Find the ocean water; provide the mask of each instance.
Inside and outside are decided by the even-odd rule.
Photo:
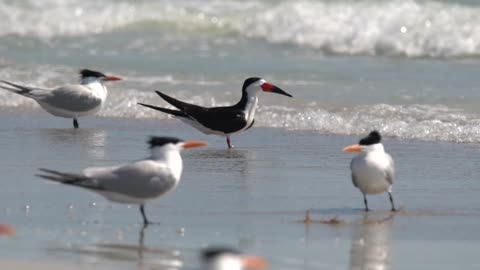
[[[461,142],[480,142],[478,59],[480,51],[480,5],[475,1],[193,1],[66,1],[46,0],[44,1],[9,1],[0,4],[2,27],[0,31],[0,79],[47,87],[76,81],[78,70],[86,67],[125,77],[126,81],[110,85],[109,99],[99,117],[166,119],[165,115],[134,104],[148,101],[157,105],[167,105],[152,92],[157,89],[187,101],[207,106],[232,104],[239,99],[242,83],[248,76],[260,76],[274,83],[293,95],[294,99],[273,95],[261,95],[256,126],[277,127],[289,130],[314,131],[324,134],[362,134],[374,128],[394,137]],[[35,102],[1,91],[0,102],[2,109],[10,111],[38,111]]]
[[[0,79],[33,86],[50,87],[77,81],[80,68],[91,68],[126,79],[108,84],[109,96],[104,107],[97,115],[79,119],[81,130],[71,130],[71,120],[53,117],[42,111],[36,103],[23,97],[0,90],[0,144],[3,174],[0,184],[0,221],[17,226],[17,237],[0,239],[0,257],[5,265],[10,261],[60,263],[59,269],[79,263],[103,269],[197,268],[197,249],[210,244],[227,244],[269,257],[272,269],[375,269],[382,268],[477,269],[479,208],[478,162],[480,135],[480,2],[472,0],[445,1],[395,0],[330,1],[326,0],[228,0],[124,0],[120,1],[27,0],[0,2]],[[147,155],[144,140],[152,134],[207,140],[211,147],[185,153],[185,174],[178,191],[146,208],[162,225],[146,229],[142,243],[138,209],[111,204],[96,195],[62,186],[46,184],[33,176],[39,167],[78,171],[86,166],[118,164]],[[168,106],[153,90],[160,90],[182,100],[206,106],[228,105],[239,101],[243,81],[250,76],[260,76],[292,94],[293,98],[266,93],[261,93],[254,129],[232,137],[236,150],[226,151],[224,138],[204,135],[159,112],[138,106],[137,102]],[[385,135],[385,145],[397,161],[398,180],[394,188],[404,211],[392,217],[386,212],[378,211],[367,217],[362,216],[360,195],[350,184],[348,166],[351,156],[340,151],[343,146],[357,141],[373,128]],[[307,225],[299,222],[308,208],[316,221],[338,217],[345,225],[333,226],[317,222]],[[375,209],[387,209],[388,203],[384,195],[370,199]]]

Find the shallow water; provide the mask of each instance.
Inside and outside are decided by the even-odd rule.
[[[371,269],[381,267],[388,269],[407,269],[420,266],[427,269],[477,268],[476,251],[479,247],[478,223],[480,219],[478,173],[479,149],[478,145],[420,141],[385,138],[386,149],[394,156],[398,173],[394,188],[394,198],[401,211],[391,215],[387,195],[369,196],[369,203],[375,211],[366,216],[362,212],[363,205],[361,194],[352,186],[348,168],[351,155],[340,151],[343,146],[357,141],[358,137],[319,134],[312,132],[295,132],[269,128],[256,128],[232,138],[236,148],[228,151],[222,137],[203,135],[173,120],[149,120],[131,121],[102,118],[82,118],[80,123],[84,128],[77,130],[62,128],[71,121],[40,114],[2,114],[0,132],[4,169],[0,185],[2,222],[14,225],[18,231],[14,237],[0,239],[0,257],[9,261],[56,263],[59,270],[64,265],[78,264],[99,269],[151,269],[198,269],[197,251],[202,247],[217,244],[234,246],[246,251],[267,256],[271,269]],[[137,207],[110,203],[98,195],[71,187],[47,183],[34,176],[39,167],[76,172],[87,166],[111,165],[147,156],[146,134],[167,135],[210,141],[210,147],[183,152],[185,170],[177,191],[149,203],[145,209],[150,219],[161,223],[147,227],[141,244],[141,217]],[[312,223],[304,225],[305,210],[311,210]],[[340,225],[319,223],[334,218],[341,220]]]

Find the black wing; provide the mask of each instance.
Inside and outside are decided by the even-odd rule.
[[[147,104],[141,103],[137,103],[140,105],[156,110],[169,114],[176,116],[184,117],[188,117],[186,114],[179,110],[173,110],[165,108],[155,106]]]
[[[225,107],[218,107],[208,108],[184,102],[178,100],[156,90],[156,93],[169,103],[177,108],[209,129],[220,131],[226,133],[230,133],[238,131],[244,128],[247,123],[245,113],[244,111],[233,106]]]
[[[225,133],[232,133],[244,129],[247,124],[245,113],[244,111],[235,109],[234,107],[215,107],[213,108],[207,108],[200,110],[189,110],[185,112],[193,118],[205,126],[211,129],[221,131]]]

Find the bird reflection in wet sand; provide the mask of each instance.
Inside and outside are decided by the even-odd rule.
[[[390,233],[393,225],[394,215],[390,215],[386,217],[381,217],[377,214],[371,213],[365,213],[362,220],[356,222],[353,228],[350,255],[350,270],[384,270],[389,268],[391,259],[390,242]]]
[[[206,150],[187,153],[185,153],[186,158],[188,156],[190,160],[194,160],[198,161],[197,166],[193,169],[204,171],[213,171],[223,173],[245,175],[249,174],[249,161],[252,161],[256,159],[256,151],[252,150],[234,149],[230,151],[221,150],[215,149],[204,149]],[[191,167],[196,165],[195,164],[191,164]]]
[[[106,129],[64,129],[50,128],[48,129],[39,129],[39,138],[41,138],[43,143],[50,145],[55,149],[58,149],[62,152],[67,151],[62,148],[64,148],[71,152],[75,150],[81,149],[81,151],[87,151],[88,157],[95,159],[100,159],[105,157],[105,146],[108,133]]]
[[[55,248],[50,248],[48,252],[61,253],[71,253],[77,256],[79,255],[87,257],[90,262],[100,265],[113,261],[117,263],[135,264],[135,269],[139,270],[156,269],[178,269],[182,268],[184,264],[180,256],[180,251],[149,247],[145,245],[145,239],[148,234],[148,226],[142,226],[138,235],[138,244],[104,243],[93,245],[75,245],[67,247]]]

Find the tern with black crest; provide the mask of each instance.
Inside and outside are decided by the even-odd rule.
[[[396,211],[392,195],[392,186],[393,184],[395,171],[394,162],[391,156],[385,152],[383,144],[381,142],[381,134],[377,131],[373,131],[366,137],[361,139],[358,144],[351,145],[344,148],[343,151],[350,152],[360,152],[357,156],[352,159],[351,164],[352,181],[354,186],[358,188],[362,192],[364,197],[365,211],[369,211],[367,199],[367,194],[376,194],[388,192],[392,211]]]
[[[253,126],[255,113],[257,107],[258,99],[257,94],[261,91],[281,94],[292,98],[292,96],[276,86],[260,78],[252,77],[245,80],[242,89],[242,95],[240,101],[233,106],[215,107],[204,107],[180,101],[159,91],[156,91],[157,94],[178,110],[159,107],[142,103],[138,104],[172,115],[177,118],[206,134],[213,134],[226,136],[228,148],[232,148],[229,135],[249,129]]]
[[[183,149],[208,145],[204,142],[190,140],[184,141],[176,138],[168,137],[152,137],[149,141],[151,152],[151,156],[145,159],[119,166],[105,167],[92,167],[84,169],[82,173],[78,174],[72,173],[66,173],[48,169],[39,169],[42,173],[37,176],[60,183],[80,187],[98,193],[111,201],[121,203],[136,204],[140,205],[140,209],[145,227],[150,223],[146,216],[144,209],[145,203],[175,189],[179,182],[183,168],[183,164],[180,152]]]
[[[0,87],[20,95],[31,98],[37,102],[44,110],[55,116],[73,119],[73,125],[75,129],[79,127],[77,118],[88,115],[94,114],[100,110],[106,99],[107,95],[107,89],[104,84],[105,82],[121,80],[121,77],[112,76],[108,76],[100,72],[86,69],[80,70],[80,84],[74,84],[66,85],[50,89],[26,86],[21,85],[9,82],[4,80],[0,80],[4,85],[0,85]]]

